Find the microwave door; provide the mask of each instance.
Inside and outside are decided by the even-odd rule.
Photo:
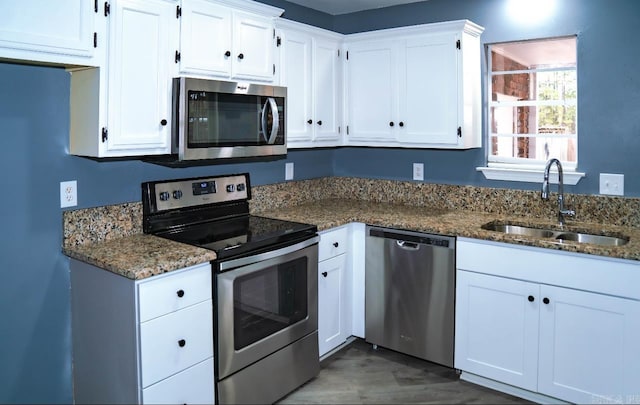
[[[270,145],[274,144],[276,140],[278,134],[279,128],[279,114],[277,105],[276,100],[272,97],[268,97],[266,100],[262,109],[261,120],[262,132],[265,142]],[[269,117],[271,120],[271,127],[269,132],[268,126]]]

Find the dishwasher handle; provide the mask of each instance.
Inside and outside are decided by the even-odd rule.
[[[417,250],[420,245],[428,245],[445,248],[455,249],[455,237],[440,235],[436,235],[424,233],[408,231],[403,231],[389,228],[369,227],[367,234],[370,237],[375,237],[394,240],[398,241],[397,245],[406,249]]]

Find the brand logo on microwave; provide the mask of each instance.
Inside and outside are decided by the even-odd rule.
[[[238,94],[247,94],[250,86],[249,83],[242,83],[238,82],[236,86],[236,90],[235,93]]]

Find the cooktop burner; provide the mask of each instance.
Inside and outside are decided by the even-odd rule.
[[[265,247],[276,245],[308,235],[312,236],[316,234],[317,228],[312,225],[251,215],[234,218],[212,221],[169,231],[156,233],[156,236],[162,237],[215,251],[219,259],[243,254],[249,252],[254,252]]]
[[[258,253],[297,241],[313,237],[317,234],[317,227],[313,225],[250,215],[248,201],[251,197],[249,173],[227,176],[205,177],[142,183],[143,215],[143,228],[146,233],[215,251],[219,260],[239,257]]]

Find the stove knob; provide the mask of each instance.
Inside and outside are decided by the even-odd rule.
[[[160,192],[159,194],[159,198],[161,201],[165,201],[169,200],[170,196],[169,192],[165,192]]]
[[[245,184],[243,183],[238,183],[236,187],[236,190],[239,192],[241,192],[245,190]]]
[[[175,199],[179,199],[181,198],[183,194],[181,190],[174,190],[173,193],[173,198]]]
[[[229,192],[234,192],[235,190],[235,185],[233,184],[228,184],[226,187],[226,191]]]

